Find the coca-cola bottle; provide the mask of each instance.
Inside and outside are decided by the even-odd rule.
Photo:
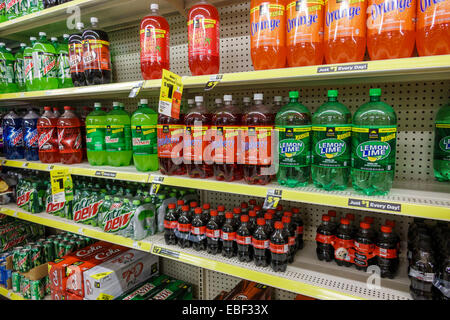
[[[237,254],[239,261],[244,262],[250,262],[253,258],[252,237],[252,235],[248,227],[249,215],[241,215],[241,222],[240,226],[237,230],[236,235],[237,250]]]
[[[254,208],[253,208],[256,213],[258,218],[262,218],[264,217],[264,213],[261,206],[259,205],[255,205]]]
[[[421,239],[417,244],[413,252],[408,275],[411,281],[410,290],[411,296],[416,300],[432,300],[437,292],[433,285],[437,271],[437,264],[435,258],[435,252],[433,251],[432,244],[428,241]]]
[[[221,225],[218,214],[217,210],[212,209],[210,212],[211,217],[206,226],[207,251],[210,254],[214,255],[220,253],[222,245],[220,240],[221,236]]]
[[[256,266],[266,267],[269,265],[270,259],[269,240],[269,236],[266,232],[265,227],[265,220],[262,218],[257,218],[257,225],[255,230],[252,236],[252,243],[254,254],[254,261]]]
[[[257,218],[256,211],[252,210],[249,210],[248,214],[249,218],[248,227],[251,233],[253,233],[256,228],[257,224]]]
[[[350,227],[352,231],[352,236],[355,237],[356,237],[357,231],[358,233],[358,228],[355,221],[355,215],[351,213],[347,213],[345,217],[350,223]]]
[[[287,268],[289,251],[288,246],[288,241],[285,236],[283,230],[284,227],[282,221],[276,221],[275,224],[275,232],[271,235],[270,240],[269,246],[271,254],[271,262],[270,264],[273,271],[280,272],[285,272]]]
[[[336,232],[338,225],[337,216],[337,212],[334,210],[329,210],[327,214],[330,218],[331,225],[335,226],[334,227],[334,232]]]
[[[206,223],[203,219],[202,214],[202,209],[201,207],[197,207],[194,212],[195,214],[191,224],[191,225],[192,247],[197,251],[206,250]]]
[[[235,239],[236,235],[236,229],[235,225],[233,221],[233,212],[226,212],[225,215],[226,220],[222,228],[221,236],[222,242],[222,254],[224,257],[231,258],[235,256],[237,252],[237,247]]]
[[[369,224],[365,222],[361,222],[360,227],[356,235],[354,245],[355,243],[355,255],[354,262],[356,269],[366,271],[368,266],[375,264],[374,258],[375,242],[375,236],[373,230]]]
[[[182,212],[182,208],[185,204],[185,201],[181,199],[177,200],[177,201],[175,214],[177,219],[178,219]]]
[[[397,243],[395,238],[392,233],[392,228],[389,226],[381,226],[381,232],[378,237],[376,245],[377,259],[377,264],[381,271],[381,277],[393,278],[397,272],[399,260],[398,256]]]
[[[236,230],[240,225],[241,220],[240,219],[241,213],[241,209],[239,207],[235,207],[234,209],[233,207],[233,222],[235,226]]]
[[[336,263],[340,266],[345,265],[343,266],[350,267],[352,264],[352,258],[350,254],[350,250],[354,245],[354,241],[352,235],[352,231],[350,227],[350,222],[346,219],[342,217],[341,223],[337,229],[334,244],[335,251],[334,256]]]
[[[189,206],[185,204],[182,208],[182,212],[178,219],[178,245],[182,248],[188,248],[192,246],[192,244],[189,238],[190,238],[191,226],[191,220],[189,212]]]
[[[249,210],[254,210],[255,205],[257,205],[257,203],[256,199],[249,199]]]
[[[273,217],[271,213],[266,213],[264,214],[265,224],[265,230],[268,236],[270,237],[273,233],[275,231],[274,228]]]
[[[400,253],[401,245],[400,240],[401,242],[399,234],[395,232],[395,225],[396,225],[394,220],[390,220],[388,218],[385,222],[386,227],[387,226],[390,226],[392,229],[393,236],[396,240],[397,244],[398,255],[400,255]]]
[[[291,218],[287,216],[283,216],[285,217],[282,217],[282,222],[284,226],[284,229],[283,229],[288,240],[288,262],[291,263],[295,260],[294,259],[296,251],[296,243],[295,230],[291,223]]]
[[[297,250],[299,250],[303,249],[304,244],[303,239],[303,228],[304,224],[302,219],[301,216],[300,209],[296,208],[292,208],[292,221],[295,223],[296,227],[296,242]]]
[[[248,203],[246,202],[242,202],[240,205],[241,210],[241,214],[246,215],[248,215],[249,210]]]
[[[164,235],[165,243],[171,245],[176,245],[177,243],[177,238],[175,232],[177,228],[178,224],[178,220],[176,214],[176,207],[175,203],[169,203],[168,205],[168,209],[165,214],[164,219]]]
[[[316,243],[316,253],[319,260],[323,260],[329,262],[333,260],[334,256],[334,248],[332,243],[334,240],[334,226],[331,221],[330,217],[327,215],[322,215],[322,222],[317,229],[316,238],[315,237]]]
[[[190,207],[189,214],[191,221],[194,218],[195,212],[196,207],[197,209],[198,203],[196,201],[192,201],[192,203],[191,201],[189,205]]]
[[[275,216],[277,221],[280,221],[282,219],[283,215],[283,207],[282,205],[278,205],[275,210]]]
[[[210,219],[210,204],[208,203],[204,203],[202,207],[203,208],[202,215],[201,214],[202,219],[205,223],[206,226],[206,224]]]
[[[225,206],[221,205],[220,204],[217,208],[218,216],[218,221],[221,227],[225,222]]]

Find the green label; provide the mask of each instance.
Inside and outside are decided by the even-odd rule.
[[[94,125],[86,125],[86,143],[87,151],[105,151],[106,149],[105,142],[106,126]]]
[[[4,59],[0,60],[0,82],[4,84],[9,84],[14,83],[15,78],[14,75],[14,62],[11,60],[2,60]]]
[[[353,168],[365,171],[390,171],[394,170],[395,166],[396,146],[397,130],[395,126],[375,127],[360,127],[353,127],[352,142],[352,146],[353,150],[352,155],[352,166]]]
[[[23,86],[25,85],[24,70],[24,59],[17,59],[14,64],[14,68],[15,78],[19,86]]]
[[[106,137],[105,135],[106,149],[108,151],[126,151],[131,150],[131,129],[129,125],[107,125],[106,128]]]
[[[31,56],[24,56],[24,66],[25,68],[24,73],[25,77],[25,81],[33,81],[34,73],[33,75],[34,66],[33,57]]]
[[[279,165],[282,167],[300,167],[309,166],[311,161],[311,125],[306,125],[304,126],[276,126],[275,128],[279,134]]]
[[[34,68],[35,72],[35,78],[39,79],[46,78],[56,78],[57,74],[56,61],[56,57],[53,53],[45,52],[33,52],[33,57],[34,63],[36,67]]]
[[[157,138],[156,125],[143,125],[141,126],[132,126],[132,135],[133,153],[137,155],[144,155],[157,154]]]
[[[435,138],[434,155],[434,159],[437,160],[450,161],[450,123],[437,123],[435,129]]]
[[[70,71],[69,55],[65,52],[60,52],[57,59],[57,75],[58,79],[64,79],[71,78]]]
[[[313,126],[312,129],[313,133],[312,144],[312,159],[313,165],[325,167],[343,168],[350,166],[351,140],[351,126],[348,125],[344,126],[326,126]]]

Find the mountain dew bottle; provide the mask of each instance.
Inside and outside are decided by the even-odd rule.
[[[106,112],[103,111],[101,107],[101,103],[94,103],[94,109],[86,118],[86,137],[87,155],[88,161],[91,165],[96,166],[107,165],[107,159],[105,139],[106,129]]]
[[[131,118],[132,141],[133,147],[133,158],[135,167],[139,171],[154,171],[158,170],[157,141],[157,134],[156,129],[158,118],[158,114],[148,106],[148,99],[141,99],[141,105],[133,114]]]
[[[395,174],[396,147],[397,129],[397,120],[395,112],[392,107],[380,100],[381,93],[381,89],[370,89],[370,102],[363,104],[356,112],[353,117],[352,140],[352,166],[351,173],[353,188],[357,191],[367,195],[384,195],[388,193],[392,186]]]
[[[328,191],[333,190],[345,190],[347,187],[350,171],[351,139],[351,114],[348,108],[337,100],[338,90],[328,90],[328,101],[319,107],[312,117],[312,165],[311,170],[313,183],[316,187],[324,189]]]
[[[57,63],[56,62],[58,84],[58,88],[66,88],[73,87],[72,78],[71,79],[69,58],[68,41],[69,35],[64,33],[62,42],[54,41],[52,37],[52,42],[54,46],[56,51]]]
[[[289,91],[289,97],[290,101],[278,111],[275,120],[275,130],[278,131],[279,140],[278,144],[279,156],[279,165],[277,175],[278,183],[290,187],[306,186],[309,182],[310,172],[311,150],[311,114],[308,108],[298,102],[299,93],[296,91]]]
[[[36,85],[37,81],[34,80],[34,68],[33,51],[33,47],[37,40],[35,37],[30,37],[30,39],[31,45],[26,47],[23,54],[24,60],[24,73],[25,83],[27,91],[33,91],[37,90]]]
[[[438,181],[450,181],[450,103],[441,108],[438,112],[436,116],[435,125],[435,132],[434,155],[433,161],[434,175]]]
[[[33,60],[35,64],[34,69],[34,81],[36,81],[36,85],[35,89],[39,90],[58,89],[58,84],[56,62],[56,51],[54,47],[47,39],[45,32],[39,32],[39,39],[33,46]]]
[[[26,43],[21,43],[20,45],[20,49],[16,52],[15,57],[14,69],[15,77],[19,92],[23,92],[27,90],[26,89],[24,74],[25,65],[24,60],[24,51],[26,47]]]
[[[106,137],[105,135],[107,164],[111,166],[126,166],[130,165],[132,155],[131,138],[130,115],[122,108],[118,102],[113,102],[113,109],[106,116]]]
[[[17,92],[18,90],[17,84],[15,82],[14,67],[15,59],[13,55],[7,50],[4,43],[0,41],[0,93],[8,93]]]

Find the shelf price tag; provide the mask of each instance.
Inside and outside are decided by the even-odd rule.
[[[51,184],[53,199],[53,203],[59,203],[63,202],[67,200],[73,200],[73,190],[72,179],[68,168],[63,168],[61,169],[55,169],[50,171]]]
[[[204,89],[205,91],[209,91],[211,90],[222,80],[223,76],[222,74],[215,74],[217,75],[212,75],[211,74],[210,79],[206,84]]]
[[[169,116],[173,118],[179,119],[180,111],[181,100],[183,89],[182,77],[163,68],[163,73],[161,81],[161,85],[159,103],[159,107],[158,112],[165,115]]]
[[[133,86],[129,94],[129,98],[135,98],[139,93],[142,87],[143,87],[144,81],[139,81],[138,83]]]
[[[163,183],[164,179],[164,177],[160,176],[155,176],[152,181],[149,194],[152,195],[156,195],[158,192],[162,183]]]
[[[268,189],[266,197],[263,205],[263,209],[267,210],[272,209],[276,209],[276,208],[281,200],[282,200],[282,190],[276,189]]]
[[[164,248],[154,245],[153,245],[151,253],[158,255],[160,255],[169,257],[177,259],[179,259],[180,255],[180,253],[179,252]]]

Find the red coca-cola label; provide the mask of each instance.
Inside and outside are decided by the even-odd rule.
[[[252,237],[250,236],[241,236],[237,234],[236,235],[236,242],[241,245],[251,245],[252,243]]]
[[[206,229],[206,235],[207,237],[216,239],[221,237],[221,230],[217,229]]]
[[[298,235],[302,235],[303,233],[303,226],[297,226],[296,231],[296,232]]]
[[[288,245],[290,246],[294,246],[296,242],[296,237],[294,236],[290,237],[288,237]]]
[[[60,153],[71,153],[78,152],[81,148],[82,142],[81,133],[81,129],[79,126],[75,126],[69,127],[68,125],[63,127],[58,127],[58,141],[59,149]]]
[[[356,250],[361,253],[370,253],[374,251],[375,249],[375,245],[373,244],[366,244],[360,243],[355,241],[354,245]]]
[[[141,59],[142,62],[153,63],[157,62],[158,63],[164,64],[169,62],[169,52],[168,48],[169,40],[169,32],[166,30],[156,28],[150,25],[140,30]]]
[[[335,259],[345,261],[352,263],[353,263],[355,249],[353,248],[354,244],[354,240],[353,239],[345,240],[338,237],[335,237],[333,242],[333,246],[335,250]]]
[[[206,232],[206,226],[194,227],[193,225],[191,228],[191,233],[194,235],[204,235]]]
[[[57,128],[54,126],[40,126],[37,128],[38,132],[38,143],[39,151],[42,152],[58,152],[59,148],[58,147],[58,137]]]
[[[395,249],[387,249],[376,246],[375,251],[377,256],[388,259],[394,259],[398,257],[398,251],[395,247]]]
[[[280,254],[284,254],[288,253],[288,244],[275,244],[271,242],[270,241],[269,247],[271,252],[273,253]]]
[[[189,20],[187,24],[188,26],[188,51],[189,57],[198,56],[198,55],[219,56],[220,45],[219,40],[219,21],[212,19],[199,18],[197,19]]]
[[[184,224],[178,223],[178,231],[181,232],[190,232],[191,230],[191,224]]]
[[[252,238],[252,244],[255,249],[268,249],[269,247],[269,240],[258,240],[254,238]]]
[[[332,244],[335,237],[334,235],[325,235],[317,233],[316,236],[315,240],[318,242],[325,244]]]
[[[84,72],[83,53],[83,45],[79,43],[71,43],[73,44],[69,44],[69,54],[70,72],[73,73],[77,73]]]
[[[158,158],[169,158],[173,159],[178,158],[182,156],[183,146],[182,144],[185,125],[157,125],[158,152]]]
[[[229,241],[234,241],[236,238],[236,232],[226,232],[222,231],[221,234],[221,236],[222,240]]]
[[[178,228],[178,222],[176,221],[172,221],[164,220],[164,228],[167,229],[174,229]]]
[[[110,53],[110,43],[103,40],[98,40],[91,39],[87,40],[83,40],[83,57],[84,69],[87,70],[93,69],[94,70],[111,70]]]

